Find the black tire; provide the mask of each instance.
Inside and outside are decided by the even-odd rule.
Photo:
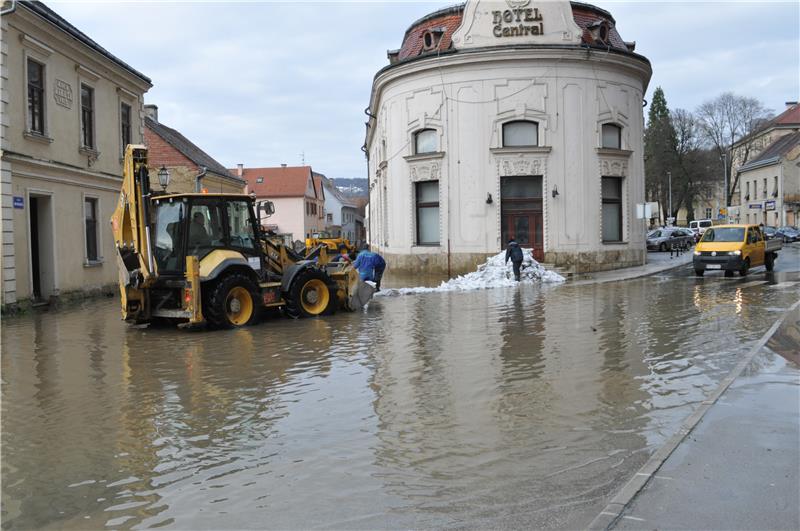
[[[743,263],[742,267],[739,271],[740,276],[744,277],[748,274],[750,266],[750,262],[748,257]]]
[[[250,278],[243,274],[234,272],[226,275],[202,286],[203,298],[203,314],[206,320],[212,327],[221,328],[231,328],[248,325],[254,323],[259,315],[260,299],[257,286]]]
[[[774,255],[770,253],[765,256],[765,268],[767,272],[772,272],[774,269],[774,263],[775,257]]]
[[[724,276],[727,277],[733,277],[734,275],[734,271],[730,270],[725,270],[724,272]]]
[[[704,274],[705,270],[703,269],[695,269],[695,275],[699,277],[702,277]]]
[[[667,248],[666,243],[661,243],[659,247],[659,251],[664,252],[668,251],[667,250]]]
[[[328,315],[334,313],[336,309],[336,291],[332,281],[325,272],[315,268],[308,268],[299,273],[292,282],[288,292],[283,295],[286,301],[285,311],[288,316],[295,319],[302,317],[313,317],[321,315]]]

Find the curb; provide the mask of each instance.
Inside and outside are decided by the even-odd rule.
[[[720,383],[719,385],[683,423],[677,432],[659,449],[647,461],[614,497],[600,513],[586,528],[594,530],[608,530],[618,522],[625,510],[652,478],[667,459],[687,436],[697,425],[707,412],[727,389],[752,361],[791,313],[800,306],[799,300],[789,308],[783,314],[756,343],[750,351],[731,371]]]
[[[646,271],[633,275],[620,278],[598,279],[577,279],[570,282],[571,285],[590,284],[596,284],[612,282],[619,282],[656,275],[657,274],[691,264],[691,260],[683,263],[672,264],[650,271]]]

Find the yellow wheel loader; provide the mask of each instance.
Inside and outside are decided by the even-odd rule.
[[[125,153],[123,182],[119,200],[111,221],[117,252],[122,315],[125,320],[140,323],[162,320],[193,324],[207,323],[215,327],[228,328],[253,324],[263,308],[280,307],[290,318],[309,317],[332,313],[339,308],[356,311],[370,300],[374,289],[361,280],[356,270],[347,262],[331,260],[325,248],[318,248],[312,257],[299,255],[278,241],[271,240],[260,230],[259,216],[273,214],[275,206],[269,201],[257,203],[254,196],[242,194],[160,193],[151,190],[146,146],[128,145]]]

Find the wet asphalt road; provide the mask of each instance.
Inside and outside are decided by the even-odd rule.
[[[694,277],[689,266],[648,278],[597,285],[530,286],[459,293],[435,293],[375,299],[363,313],[300,321],[274,319],[242,330],[211,332],[132,328],[119,321],[116,300],[93,301],[67,310],[2,320],[2,528],[215,528],[582,527],[591,521],[607,500],[676,429],[788,306],[800,298],[800,249],[784,250],[772,275],[756,270],[746,278]]]

